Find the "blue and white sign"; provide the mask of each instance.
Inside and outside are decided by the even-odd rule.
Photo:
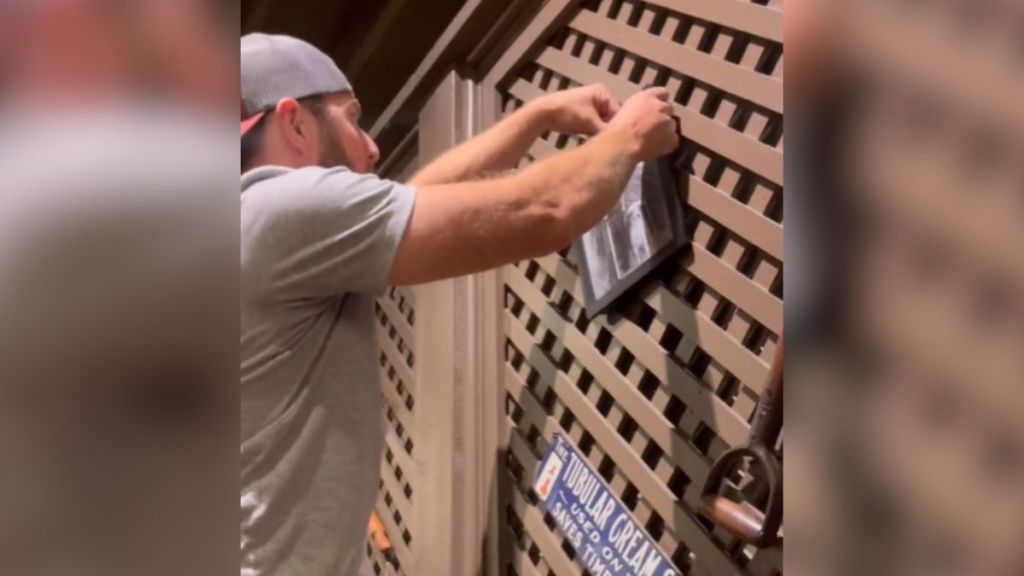
[[[676,568],[612,492],[582,454],[560,435],[556,435],[539,467],[533,486],[544,507],[554,518],[560,530],[576,550],[578,560],[593,576],[679,576]]]

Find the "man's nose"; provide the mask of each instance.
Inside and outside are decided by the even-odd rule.
[[[371,166],[375,166],[380,158],[380,152],[378,147],[374,141],[367,133],[363,132],[364,137],[367,141],[369,153],[369,159]]]

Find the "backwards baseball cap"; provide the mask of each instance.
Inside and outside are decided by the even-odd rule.
[[[252,33],[241,37],[241,135],[245,135],[265,114],[285,98],[297,99],[316,95],[348,91],[353,91],[350,83],[330,57],[309,43],[289,36]]]

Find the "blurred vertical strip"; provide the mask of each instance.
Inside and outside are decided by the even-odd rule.
[[[238,561],[237,501],[238,153],[234,122],[237,114],[237,3],[194,0],[41,0],[33,2],[0,2],[0,254],[0,575],[217,575],[233,573]]]
[[[854,1],[801,1],[787,5],[787,47],[790,53],[787,120],[791,121],[787,251],[795,255],[787,269],[790,395],[787,405],[787,569],[792,574],[1022,574],[1024,565],[1024,347],[1024,117],[1022,113],[1024,4],[1007,0]]]

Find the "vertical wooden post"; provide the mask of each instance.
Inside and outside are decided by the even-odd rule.
[[[419,388],[417,431],[418,444],[415,462],[422,496],[415,506],[415,525],[419,540],[416,564],[413,574],[479,575],[485,562],[485,537],[490,511],[492,479],[496,476],[494,451],[497,392],[499,319],[498,272],[492,272],[432,283],[416,287],[417,321],[416,378]],[[478,87],[453,71],[446,76],[420,112],[420,162],[424,164],[479,131]]]
[[[473,291],[477,322],[476,354],[479,359],[477,379],[481,386],[481,399],[476,420],[481,431],[482,444],[477,448],[480,461],[478,483],[481,501],[477,516],[484,556],[481,569],[478,573],[497,576],[501,573],[501,559],[507,556],[507,552],[500,547],[508,545],[507,539],[501,538],[500,531],[503,527],[501,507],[505,476],[502,472],[503,456],[507,450],[508,432],[503,405],[502,368],[504,364],[504,340],[503,289],[505,272],[504,267],[473,276],[474,287]],[[501,119],[501,99],[497,88],[488,82],[477,85],[477,132],[482,132]]]

